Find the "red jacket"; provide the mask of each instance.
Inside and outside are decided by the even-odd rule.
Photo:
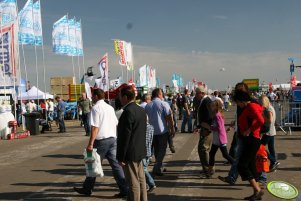
[[[239,125],[241,132],[242,133],[247,130],[250,129],[254,137],[260,139],[260,129],[261,127],[264,123],[264,119],[262,115],[263,109],[264,108],[260,105],[255,103],[249,103],[243,111],[238,120],[239,121]]]

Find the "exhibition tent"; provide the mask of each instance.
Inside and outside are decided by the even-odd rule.
[[[53,99],[54,96],[48,93],[43,92],[36,87],[34,86],[32,86],[31,89],[26,92],[21,93],[18,97],[18,100],[28,100],[45,99]]]

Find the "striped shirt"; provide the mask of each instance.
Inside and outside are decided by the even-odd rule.
[[[151,157],[152,153],[152,147],[153,137],[154,131],[154,127],[148,123],[147,122],[146,135],[146,143],[147,157]]]

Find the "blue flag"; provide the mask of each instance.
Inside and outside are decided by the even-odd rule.
[[[19,43],[25,45],[34,45],[35,43],[35,39],[33,25],[33,0],[28,0],[24,7],[23,8],[19,13]]]
[[[69,29],[69,25],[67,15],[64,16],[54,23],[53,28],[52,36],[53,42],[53,52],[57,54],[69,55],[70,53],[70,45],[68,29]]]

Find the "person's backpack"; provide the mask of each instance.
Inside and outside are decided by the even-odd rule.
[[[271,123],[270,124],[267,120],[269,116],[269,111],[265,109],[264,109],[262,114],[264,119],[264,123],[261,127],[260,132],[261,134],[268,133],[270,131]]]

